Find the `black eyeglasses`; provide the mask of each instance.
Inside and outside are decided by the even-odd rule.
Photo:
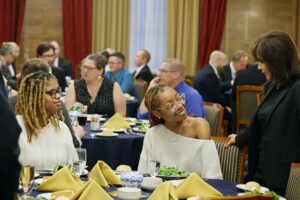
[[[60,87],[58,87],[55,91],[55,89],[48,91],[44,92],[47,94],[52,98],[56,98],[57,93],[58,94],[61,95],[62,91]]]

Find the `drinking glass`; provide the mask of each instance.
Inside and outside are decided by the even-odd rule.
[[[86,167],[86,165],[87,153],[85,148],[76,148],[76,149],[78,156],[78,160],[74,161],[73,163],[73,167],[75,171],[79,176],[83,174]]]
[[[25,165],[27,166],[22,166],[20,174],[20,183],[23,189],[24,193],[24,199],[26,199],[28,194],[28,192],[33,183],[34,177],[34,168],[33,166]]]
[[[151,176],[157,176],[159,172],[160,166],[160,161],[156,160],[151,160],[150,163],[150,172]]]
[[[77,116],[77,119],[80,126],[85,126],[87,121],[87,114],[79,114],[81,115]]]

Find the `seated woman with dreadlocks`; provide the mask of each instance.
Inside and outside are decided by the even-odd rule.
[[[160,85],[152,88],[145,94],[145,104],[150,114],[151,127],[145,135],[143,147],[139,162],[138,171],[150,173],[152,169],[151,161],[159,161],[161,166],[177,167],[181,170],[198,173],[203,178],[222,179],[222,175],[217,150],[214,141],[210,140],[210,130],[208,122],[202,118],[196,118],[187,116],[183,98],[173,89],[167,86]]]
[[[58,119],[62,117],[61,109],[60,90],[57,80],[52,74],[44,72],[37,72],[27,75],[22,81],[18,93],[18,97],[16,107],[17,120],[22,129],[22,132],[19,139],[20,150],[21,150],[19,159],[22,165],[33,165],[37,170],[52,169],[59,164],[68,164],[78,158],[76,151],[74,147],[69,129],[63,122]]]

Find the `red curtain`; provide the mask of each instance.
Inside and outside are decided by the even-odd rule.
[[[63,21],[64,49],[66,58],[71,61],[72,65],[72,69],[73,77],[76,77],[78,65],[83,58],[89,54],[90,54],[91,50],[92,26],[92,0],[63,0]]]
[[[227,0],[202,0],[201,15],[201,24],[199,45],[200,55],[199,63],[198,67],[200,68],[207,64],[209,60],[209,56],[212,51],[220,48],[224,27],[225,26],[226,10]]]
[[[25,6],[26,0],[1,0],[0,7],[0,17],[1,21],[0,36],[0,44],[5,41],[14,41],[19,44],[21,34],[24,16],[25,10]]]

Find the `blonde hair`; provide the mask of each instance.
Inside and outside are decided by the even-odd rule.
[[[33,137],[38,137],[41,132],[42,127],[41,126],[38,116],[40,116],[43,124],[46,125],[51,122],[57,131],[59,128],[59,118],[63,118],[61,110],[53,113],[47,113],[45,109],[45,98],[44,98],[46,87],[48,83],[51,79],[56,79],[52,74],[44,72],[35,72],[37,73],[32,73],[26,76],[22,81],[18,93],[18,97],[16,107],[16,114],[22,115],[24,120],[25,126],[27,133],[28,142],[31,143]]]

